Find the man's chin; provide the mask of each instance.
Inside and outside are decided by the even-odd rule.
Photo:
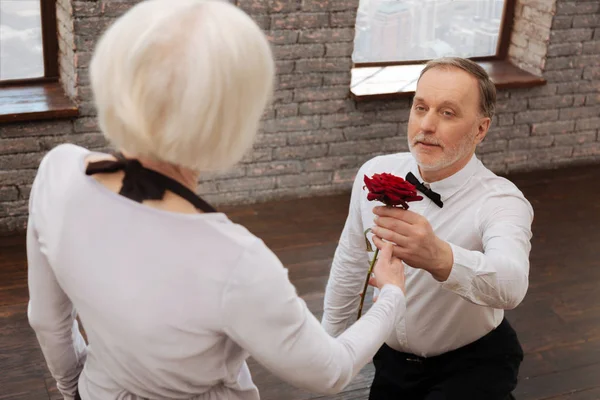
[[[422,171],[436,171],[441,169],[444,167],[438,163],[424,163],[417,160],[417,163],[419,167]]]
[[[422,154],[418,149],[412,148],[411,152],[417,163],[421,169],[430,171],[439,169],[444,162],[438,158],[432,157],[428,154]]]

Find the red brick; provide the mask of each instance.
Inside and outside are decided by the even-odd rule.
[[[329,58],[323,59],[300,60],[296,62],[296,71],[301,72],[335,72],[350,71],[352,63],[350,58]]]
[[[342,57],[346,56],[349,57],[352,55],[354,48],[353,42],[347,42],[345,43],[339,43],[327,44],[325,45],[326,49],[325,54],[326,57]]]
[[[293,44],[297,42],[299,33],[295,31],[285,30],[274,30],[276,31],[271,31],[267,33],[267,37],[271,43],[275,45],[288,44]]]
[[[287,60],[288,61],[276,61],[276,70],[277,74],[288,74],[294,71],[295,66],[295,62]]]
[[[330,23],[331,27],[349,27],[354,28],[356,23],[356,11],[349,11],[335,12],[330,14]]]
[[[276,149],[274,155],[275,159],[284,160],[310,159],[311,158],[322,157],[326,155],[328,151],[328,144],[311,144],[313,145],[293,146],[287,146],[282,148]]]
[[[344,136],[348,141],[366,139],[371,139],[397,136],[399,132],[399,127],[397,123],[386,123],[382,124],[372,124],[368,126],[358,127],[350,127],[344,128]]]
[[[302,44],[295,44],[291,45],[286,45],[274,46],[273,50],[276,58],[280,60],[296,59],[305,58],[316,58],[321,57],[325,54],[325,49],[324,45],[320,44],[300,45]]]
[[[353,10],[358,8],[359,0],[302,0],[302,9],[308,11],[345,11],[351,9]]]
[[[304,88],[307,87],[321,87],[323,82],[323,78],[321,74],[286,74],[278,76],[278,89]]]
[[[354,29],[342,28],[332,29],[309,30],[301,32],[299,39],[299,43],[325,43],[348,42],[352,42],[354,39]]]
[[[336,73],[323,73],[323,86],[348,85],[349,86],[351,82],[351,75],[349,70],[348,72]]]
[[[352,110],[352,102],[343,100],[330,100],[326,101],[317,101],[304,103],[300,105],[299,109],[299,113],[302,115],[328,114],[342,112]]]
[[[596,142],[594,143],[587,143],[577,147],[575,147],[573,154],[574,157],[591,156],[600,156],[600,143]]]
[[[334,100],[344,99],[349,97],[349,87],[345,86],[336,86],[334,87],[306,88],[296,89],[294,96],[294,101],[298,102]]]
[[[565,146],[574,145],[591,142],[594,142],[596,138],[596,131],[583,131],[585,132],[580,132],[572,134],[556,135],[555,138],[555,146]]]
[[[285,118],[294,116],[298,115],[298,104],[293,103],[291,104],[284,104],[276,105],[275,108],[276,114],[276,118]]]
[[[547,122],[533,123],[531,133],[535,135],[560,134],[574,131],[575,121],[556,121],[554,122]]]
[[[288,14],[272,15],[270,25],[272,29],[285,29],[289,30],[300,29],[306,29],[323,28],[328,27],[329,21],[329,15],[326,13],[298,13],[294,14]]]
[[[287,141],[289,145],[301,145],[316,144],[334,142],[339,142],[344,140],[343,133],[341,129],[327,129],[323,130],[305,131],[297,132],[293,132],[287,133]]]
[[[237,0],[237,4],[239,8],[240,8],[249,14],[267,14],[270,10],[269,0]]]
[[[332,172],[313,172],[309,173],[305,173],[293,175],[285,176],[277,176],[277,186],[282,188],[287,187],[306,187],[331,183],[332,179]]]
[[[264,132],[268,133],[279,132],[285,132],[307,130],[311,130],[319,128],[319,117],[314,117],[306,116],[304,117],[298,117],[266,121],[263,127]]]
[[[273,175],[294,174],[302,172],[302,162],[295,160],[290,161],[272,161],[265,163],[259,163],[253,164],[247,168],[247,176],[268,176]]]

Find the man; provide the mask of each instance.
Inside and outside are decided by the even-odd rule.
[[[363,231],[373,227],[371,240],[380,248],[383,240],[395,243],[394,254],[406,263],[407,313],[374,358],[375,372],[369,400],[437,400],[511,400],[523,354],[515,332],[504,318],[504,310],[516,307],[525,296],[528,286],[532,207],[515,185],[489,171],[474,155],[476,147],[486,136],[494,113],[496,96],[495,87],[484,70],[473,61],[457,58],[444,58],[428,62],[419,79],[408,122],[408,137],[410,152],[376,157],[361,166],[354,183],[348,217],[336,251],[325,295],[323,325],[330,334],[337,336],[356,318],[359,296],[369,267]],[[368,201],[363,178],[384,171],[413,181],[423,196],[423,201],[411,202],[409,210],[386,208]]]

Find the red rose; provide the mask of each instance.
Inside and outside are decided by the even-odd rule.
[[[424,198],[417,194],[416,187],[402,178],[388,173],[382,173],[380,174],[375,174],[370,178],[364,175],[364,182],[369,191],[367,198],[370,201],[379,201],[383,203],[387,206],[393,206],[391,207],[401,206],[405,209],[409,208],[408,202],[421,200]],[[358,314],[358,318],[361,318],[365,295],[367,290],[370,277],[380,249],[376,247],[374,256],[371,261],[361,296]],[[372,251],[372,247],[366,236],[371,229],[370,228],[365,231],[366,248],[368,252]]]
[[[421,200],[424,198],[417,194],[416,187],[402,178],[388,173],[374,174],[371,179],[364,175],[364,182],[369,192],[367,198],[370,201],[380,201],[388,206],[403,206],[403,208],[408,209],[408,202]]]

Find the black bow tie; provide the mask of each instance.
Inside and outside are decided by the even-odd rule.
[[[406,181],[407,181],[415,186],[417,190],[418,190],[433,201],[433,202],[441,208],[443,207],[443,203],[439,194],[428,188],[422,183],[410,172],[406,176]]]

